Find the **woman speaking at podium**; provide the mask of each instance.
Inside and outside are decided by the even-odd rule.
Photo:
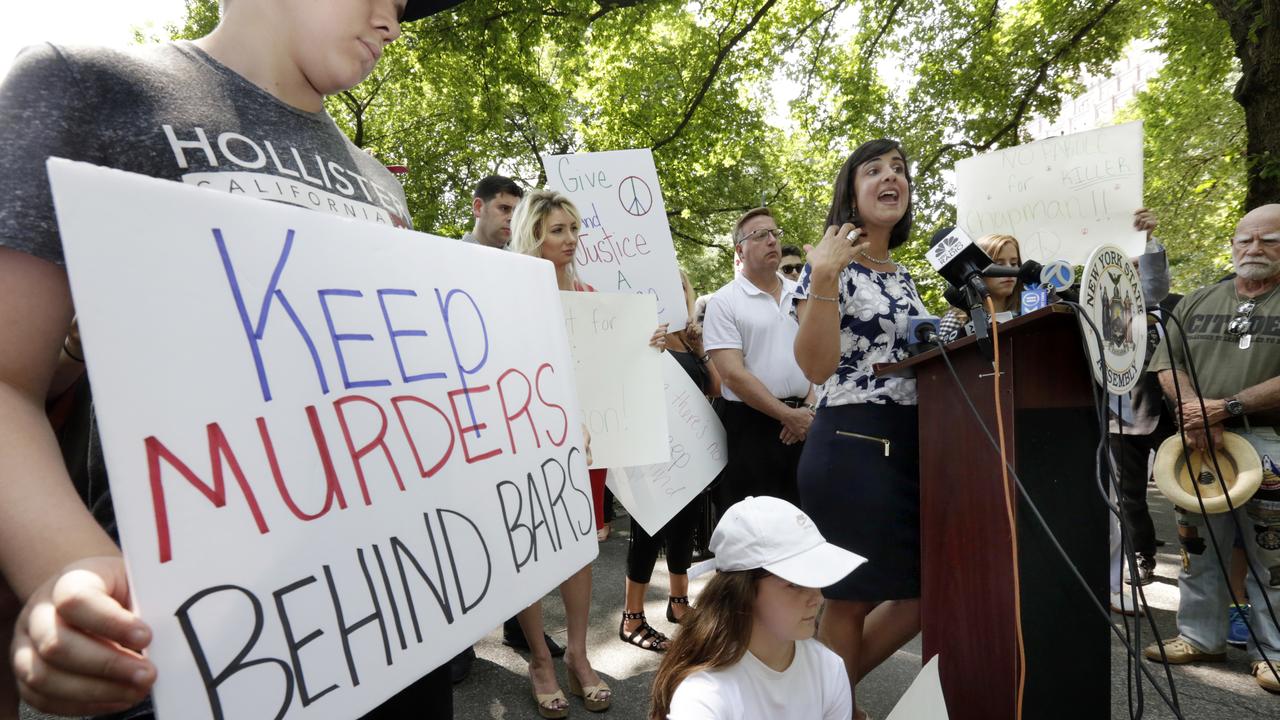
[[[869,560],[841,581],[823,590],[827,603],[818,638],[843,658],[852,690],[858,681],[919,632],[920,578],[918,439],[915,379],[875,377],[873,365],[906,359],[908,318],[927,315],[910,274],[892,258],[893,249],[907,241],[911,227],[911,178],[905,153],[897,141],[882,139],[864,143],[851,154],[837,176],[825,236],[816,247],[806,246],[809,259],[799,284],[806,297],[799,309],[799,330],[794,347],[797,364],[818,388],[816,413],[797,472],[802,507],[829,541]]]

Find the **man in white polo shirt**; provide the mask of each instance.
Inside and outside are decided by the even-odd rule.
[[[734,225],[735,250],[742,263],[742,274],[713,294],[708,302],[704,326],[704,344],[722,379],[723,400],[718,408],[727,433],[729,459],[714,495],[721,511],[748,496],[775,496],[797,504],[796,469],[812,416],[812,388],[794,359],[793,346],[798,327],[794,307],[799,285],[779,274],[782,233],[768,207],[749,210]]]

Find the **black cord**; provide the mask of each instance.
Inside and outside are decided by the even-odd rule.
[[[1198,483],[1192,482],[1201,514],[1205,517],[1205,526],[1213,546],[1215,558],[1224,578],[1232,604],[1239,605],[1239,600],[1231,587],[1229,572],[1223,561],[1220,545],[1211,524],[1208,520],[1203,498]],[[1206,422],[1203,429],[1209,456],[1214,466],[1218,482],[1228,506],[1228,510],[1238,531],[1243,535],[1244,531],[1224,479],[1213,442],[1211,430]],[[1170,317],[1178,328],[1180,341],[1196,397],[1199,402],[1202,418],[1207,420],[1207,410],[1205,406],[1198,375],[1182,323],[1176,316],[1170,313]],[[1260,591],[1270,619],[1277,625],[1276,614],[1260,575],[1246,551],[1245,556],[1246,565]],[[1162,327],[1165,327],[1166,343],[1176,398],[1180,410],[1182,403],[1181,385],[1179,381],[1169,333],[1162,320]],[[1186,440],[1186,430],[1179,417],[1179,431],[1183,446],[1184,465],[1190,469],[1190,450]],[[1256,640],[1254,645],[1276,679],[1280,683],[1280,672]],[[1247,614],[1241,614],[1242,619],[1251,636],[1256,637]]]
[[[1124,645],[1131,659],[1139,659],[1138,653],[1111,621],[1109,610],[1102,605],[1094,595],[1093,591],[1058,540],[1024,486],[1015,469],[1005,461],[1006,466],[1028,508],[1057,552],[1063,559],[1071,573],[1086,593],[1092,603],[1106,621],[1108,626]],[[999,445],[974,404],[949,357],[943,342],[935,337],[935,343],[941,351],[941,355],[961,394],[983,432],[994,449],[999,453]],[[1145,664],[1136,661],[1134,665],[1148,678],[1156,692],[1179,720],[1184,720],[1177,699],[1170,672],[1170,688],[1174,695],[1174,700],[1170,700],[1156,681]]]
[[[1116,518],[1120,531],[1122,558],[1128,561],[1131,579],[1137,577],[1137,564],[1127,527],[1127,518],[1121,513],[1123,489],[1119,481],[1119,471],[1115,466],[1115,457],[1110,445],[1109,422],[1110,408],[1108,402],[1103,410],[1103,397],[1109,393],[1095,381],[1092,386],[1095,407],[1098,411],[1098,423],[1102,434],[1097,459],[1099,490],[1105,505]],[[1181,707],[1161,637],[1153,617],[1146,610],[1145,590],[1139,585],[1131,583],[1130,598],[1135,610],[1134,629],[1135,645],[1141,646],[1141,619],[1138,615],[1145,615],[1160,654],[1174,705]],[[1078,319],[1082,319],[1094,336],[1100,349],[1104,343],[1100,330],[1089,314],[1079,304],[1062,299],[1063,304],[1073,309]],[[1100,484],[1104,476],[1111,480],[1111,487],[1117,498],[1117,504],[1113,506]],[[1089,373],[1093,372],[1090,350],[1082,333],[1081,340],[1082,351]],[[1136,680],[1138,700],[1137,718],[1142,716],[1145,700],[1142,694],[1140,673]],[[1132,694],[1130,668],[1126,663],[1126,676],[1127,690]],[[1099,371],[1105,377],[1104,359],[1098,358]],[[1129,625],[1126,617],[1123,622],[1128,640]],[[1135,667],[1141,667],[1140,658],[1132,657]],[[1123,445],[1123,426],[1118,423],[1121,433]],[[1130,714],[1135,712],[1130,699]]]

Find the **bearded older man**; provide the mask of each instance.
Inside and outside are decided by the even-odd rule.
[[[1243,436],[1258,451],[1264,468],[1261,489],[1233,513],[1207,515],[1178,509],[1178,531],[1184,565],[1179,576],[1178,636],[1162,644],[1145,648],[1146,658],[1175,664],[1225,660],[1228,593],[1225,575],[1211,553],[1218,552],[1223,563],[1229,558],[1237,522],[1242,533],[1250,570],[1247,589],[1252,605],[1252,637],[1248,646],[1254,678],[1262,688],[1280,694],[1280,630],[1267,606],[1280,610],[1280,447],[1280,283],[1280,203],[1254,208],[1240,220],[1230,244],[1236,277],[1192,292],[1173,311],[1181,326],[1171,325],[1148,370],[1158,373],[1163,393],[1176,408],[1188,444],[1196,449],[1221,448],[1224,428]],[[1200,385],[1193,385],[1182,346],[1184,336]]]

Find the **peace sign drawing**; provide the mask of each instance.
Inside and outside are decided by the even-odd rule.
[[[652,191],[644,180],[637,176],[631,175],[623,179],[618,185],[618,197],[621,206],[628,214],[639,217],[646,215],[652,208],[654,199]]]

